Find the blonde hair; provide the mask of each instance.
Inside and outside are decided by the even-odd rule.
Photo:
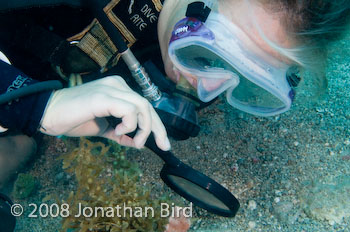
[[[260,31],[261,35],[269,45],[294,62],[305,71],[306,69],[311,75],[314,95],[316,98],[326,91],[327,87],[327,80],[325,72],[327,52],[327,48],[330,42],[340,39],[348,29],[350,17],[350,1],[346,0],[259,0],[263,7],[273,13],[279,13],[283,16],[282,23],[288,30],[289,35],[299,43],[298,47],[292,48],[283,48],[271,41]]]

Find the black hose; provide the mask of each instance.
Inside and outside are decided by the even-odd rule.
[[[51,90],[61,89],[63,86],[61,82],[56,80],[52,80],[50,81],[46,81],[37,83],[27,86],[22,87],[20,88],[0,95],[0,105],[19,98],[36,93]]]

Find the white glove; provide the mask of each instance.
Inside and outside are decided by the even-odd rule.
[[[170,145],[166,131],[159,117],[150,103],[130,88],[120,76],[110,76],[75,87],[62,89],[54,92],[46,107],[41,123],[40,131],[45,134],[57,136],[57,135],[76,136],[98,136],[107,138],[115,141],[122,145],[139,148],[143,147],[152,130],[158,147],[163,150],[170,150]],[[122,119],[122,123],[118,124],[116,128],[112,128],[104,117],[112,116]],[[124,134],[126,134],[135,130],[138,126],[139,130],[133,139]]]

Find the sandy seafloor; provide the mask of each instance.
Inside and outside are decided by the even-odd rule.
[[[200,113],[201,132],[198,137],[179,142],[172,141],[173,151],[180,159],[224,185],[240,200],[241,207],[235,218],[226,218],[215,216],[194,207],[195,215],[190,231],[315,231],[319,232],[338,231],[350,231],[350,92],[350,35],[331,48],[327,74],[329,81],[329,90],[325,97],[316,105],[304,104],[307,98],[299,97],[290,111],[276,117],[265,118],[252,116],[231,108],[224,100],[220,100]],[[50,138],[51,151],[42,146],[40,150],[43,154],[33,162],[27,171],[38,178],[40,186],[36,194],[28,199],[15,201],[25,205],[33,202],[40,203],[43,197],[52,192],[62,196],[74,187],[70,177],[62,173],[61,164],[54,159],[65,150],[63,143],[58,139]],[[143,171],[142,180],[146,185],[150,185],[155,193],[165,191],[172,193],[163,184],[159,177],[162,161],[149,151],[130,149],[127,155],[129,159],[138,163]],[[58,231],[61,222],[57,219],[45,218],[29,219],[25,217],[19,217],[16,232]]]

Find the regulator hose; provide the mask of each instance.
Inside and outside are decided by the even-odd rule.
[[[0,95],[0,105],[11,101],[25,96],[40,92],[51,90],[61,89],[63,86],[61,82],[56,80],[50,80],[52,81],[47,81],[41,82],[26,86],[20,88]]]

